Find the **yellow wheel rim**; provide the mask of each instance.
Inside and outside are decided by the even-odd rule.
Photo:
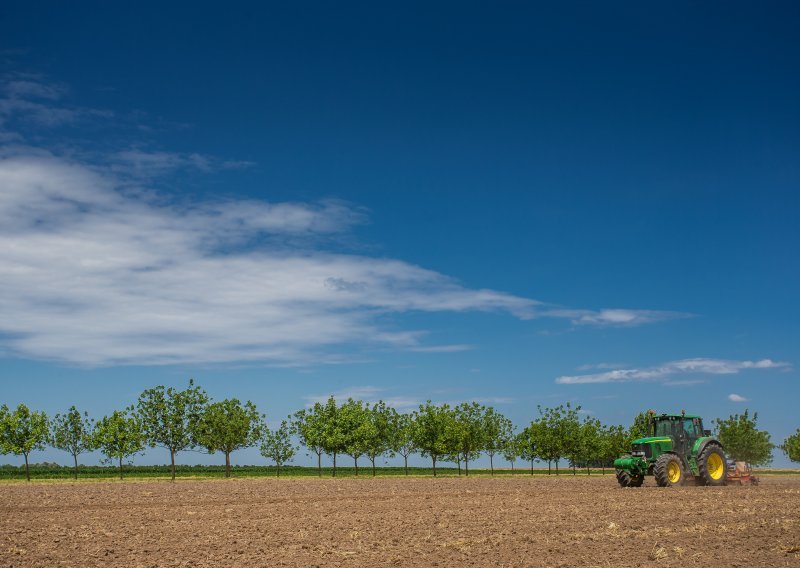
[[[673,461],[668,464],[667,471],[667,476],[671,484],[675,484],[680,480],[681,476],[681,469],[678,463]]]
[[[724,472],[724,466],[722,458],[716,453],[711,453],[707,459],[707,468],[709,476],[714,480],[719,480],[723,476]]]

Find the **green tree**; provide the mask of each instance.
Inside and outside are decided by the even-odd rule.
[[[453,409],[453,419],[450,423],[455,452],[464,461],[465,475],[469,476],[469,461],[478,457],[485,444],[484,415],[487,409],[476,402],[468,403],[464,402]]]
[[[512,422],[502,414],[495,411],[492,407],[488,407],[483,414],[482,420],[483,440],[484,440],[483,449],[490,459],[490,467],[491,475],[494,476],[493,459],[496,454],[504,451],[506,447],[514,437],[514,428]]]
[[[576,475],[576,466],[583,456],[584,448],[583,434],[579,416],[580,406],[572,407],[569,402],[564,406],[560,406],[552,410],[549,418],[548,427],[552,430],[552,434],[560,439],[564,457],[568,458],[573,470],[573,475]]]
[[[116,410],[109,416],[105,416],[94,425],[93,436],[96,445],[106,457],[108,462],[118,461],[120,479],[123,479],[123,459],[134,455],[144,450],[145,444],[145,437],[138,417],[134,412],[133,406],[121,411]]]
[[[193,448],[198,445],[194,435],[197,423],[208,400],[206,393],[199,387],[194,386],[194,382],[190,379],[188,388],[182,391],[161,386],[146,390],[140,395],[137,405],[138,412],[147,442],[151,447],[158,446],[167,449],[170,453],[172,481],[175,480],[176,473],[175,456],[177,452]]]
[[[654,411],[641,411],[636,416],[628,431],[628,436],[629,438],[626,444],[626,448],[629,447],[631,441],[637,439],[650,436],[651,434],[651,418]]]
[[[603,468],[603,473],[606,465],[611,465],[616,458],[628,452],[630,448],[629,439],[629,434],[623,426],[619,425],[613,425],[603,428],[601,434],[601,464]]]
[[[525,434],[521,433],[516,435],[512,435],[509,439],[505,441],[502,451],[503,457],[511,464],[512,474],[515,468],[515,463],[519,457],[521,457],[522,450],[521,437]]]
[[[437,476],[436,467],[437,461],[443,456],[447,455],[449,450],[448,443],[448,433],[450,422],[452,418],[450,407],[446,403],[439,406],[433,405],[429,399],[424,405],[420,405],[419,410],[414,413],[413,442],[415,447],[419,449],[421,455],[432,458],[433,476]]]
[[[317,456],[318,476],[322,477],[321,456],[325,451],[324,436],[325,438],[325,407],[320,402],[316,402],[311,408],[298,411],[294,413],[292,424],[293,431],[298,437],[302,445],[304,446]]]
[[[602,459],[603,441],[601,433],[602,431],[602,425],[599,420],[590,417],[586,417],[580,427],[580,458],[585,464],[587,475],[590,475],[590,468],[591,464]]]
[[[782,446],[782,449],[789,459],[794,462],[800,462],[800,428],[795,433],[786,438]]]
[[[515,443],[519,449],[519,456],[524,460],[530,462],[530,472],[533,476],[534,461],[542,457],[540,445],[546,431],[546,424],[541,420],[533,421],[516,437]]]
[[[293,445],[291,438],[291,429],[289,424],[284,420],[278,428],[274,430],[265,427],[260,450],[261,455],[274,461],[276,465],[276,476],[279,476],[281,467],[287,462],[292,460],[296,453],[297,447]]]
[[[395,425],[397,420],[398,414],[393,408],[389,407],[382,401],[378,401],[367,412],[367,424],[365,444],[366,454],[370,460],[372,465],[372,476],[376,477],[376,460],[378,456],[386,454],[389,458],[394,456],[393,443],[393,437],[395,434]]]
[[[20,404],[13,412],[5,405],[0,406],[0,451],[4,454],[24,455],[26,478],[30,482],[29,463],[29,456],[32,451],[44,449],[49,433],[49,423],[45,412],[32,411],[24,404]]]
[[[414,442],[414,417],[410,414],[402,414],[396,413],[392,415],[390,426],[390,445],[391,451],[402,456],[404,460],[405,475],[408,475],[408,456],[418,450],[417,449]]]
[[[322,446],[325,452],[332,456],[333,467],[332,476],[335,477],[337,472],[337,458],[338,454],[347,452],[348,438],[347,425],[334,397],[330,396],[322,409],[321,419],[323,427]]]
[[[724,420],[718,418],[714,421],[718,434],[719,439],[729,457],[737,461],[743,461],[753,466],[766,465],[771,462],[773,445],[770,441],[770,434],[766,431],[757,429],[757,413],[753,414],[751,419],[748,409],[741,415],[735,414]]]
[[[94,421],[89,418],[87,413],[83,414],[73,405],[64,415],[58,414],[52,419],[50,443],[53,447],[70,453],[74,460],[74,478],[78,480],[78,455],[96,449],[93,433],[94,427]]]
[[[343,441],[340,451],[349,455],[354,459],[355,475],[359,475],[358,458],[367,453],[370,436],[372,436],[369,409],[365,403],[348,398],[346,402],[337,408],[335,421],[337,436],[341,437]]]
[[[254,404],[249,401],[243,404],[237,399],[227,399],[206,405],[195,426],[196,430],[194,436],[200,446],[205,447],[211,454],[220,451],[225,454],[225,478],[230,477],[230,454],[234,451],[255,445],[261,437],[262,424],[261,419]]]
[[[568,403],[566,408],[562,405],[554,408],[546,407],[547,408],[538,407],[540,416],[537,421],[540,425],[533,431],[537,437],[538,456],[548,462],[548,475],[551,471],[551,463],[555,462],[556,474],[559,475],[559,462],[561,458],[575,450],[575,441],[572,437],[574,433],[567,430],[576,430],[575,425],[577,419],[573,420],[569,412],[577,412],[578,408],[572,409]]]

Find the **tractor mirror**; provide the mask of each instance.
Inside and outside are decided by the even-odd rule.
[[[711,436],[711,430],[704,430],[704,436]]]

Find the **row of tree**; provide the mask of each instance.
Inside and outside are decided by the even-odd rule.
[[[560,461],[566,459],[575,474],[577,467],[606,467],[628,450],[632,439],[647,435],[647,415],[642,411],[630,427],[602,424],[598,419],[580,415],[581,406],[538,407],[538,416],[518,433],[510,420],[494,409],[474,402],[455,405],[425,403],[412,413],[401,413],[380,401],[373,404],[351,399],[339,404],[334,397],[293,414],[271,430],[252,402],[229,399],[213,402],[205,391],[191,381],[185,391],[161,386],[143,391],[136,404],[95,421],[74,407],[50,419],[42,412],[31,411],[23,403],[14,410],[0,405],[0,453],[24,455],[27,479],[29,454],[50,445],[72,455],[77,478],[79,455],[99,449],[108,461],[119,464],[121,478],[123,461],[148,447],[161,447],[169,451],[174,480],[176,453],[201,448],[210,453],[220,452],[225,454],[226,476],[230,475],[230,453],[251,446],[260,446],[261,454],[276,463],[277,471],[297,454],[294,437],[316,458],[320,476],[323,454],[331,456],[335,477],[338,457],[345,455],[352,458],[358,476],[360,459],[369,459],[374,476],[378,457],[402,457],[408,474],[408,457],[416,453],[431,459],[435,477],[437,465],[443,461],[456,463],[459,471],[469,475],[469,464],[483,454],[488,456],[492,475],[496,456],[501,456],[514,467],[519,458],[530,463],[531,471],[535,461],[548,462],[548,473],[554,463],[557,475]],[[715,421],[717,432],[730,457],[757,465],[770,463],[773,447],[769,433],[757,428],[757,416],[746,413]],[[800,429],[781,446],[791,460],[800,461]]]

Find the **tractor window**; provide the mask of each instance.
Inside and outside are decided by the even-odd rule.
[[[686,433],[689,438],[697,438],[698,434],[695,428],[695,419],[684,419],[684,429]]]
[[[674,433],[674,420],[661,420],[656,423],[655,436],[663,436],[672,437]]]

